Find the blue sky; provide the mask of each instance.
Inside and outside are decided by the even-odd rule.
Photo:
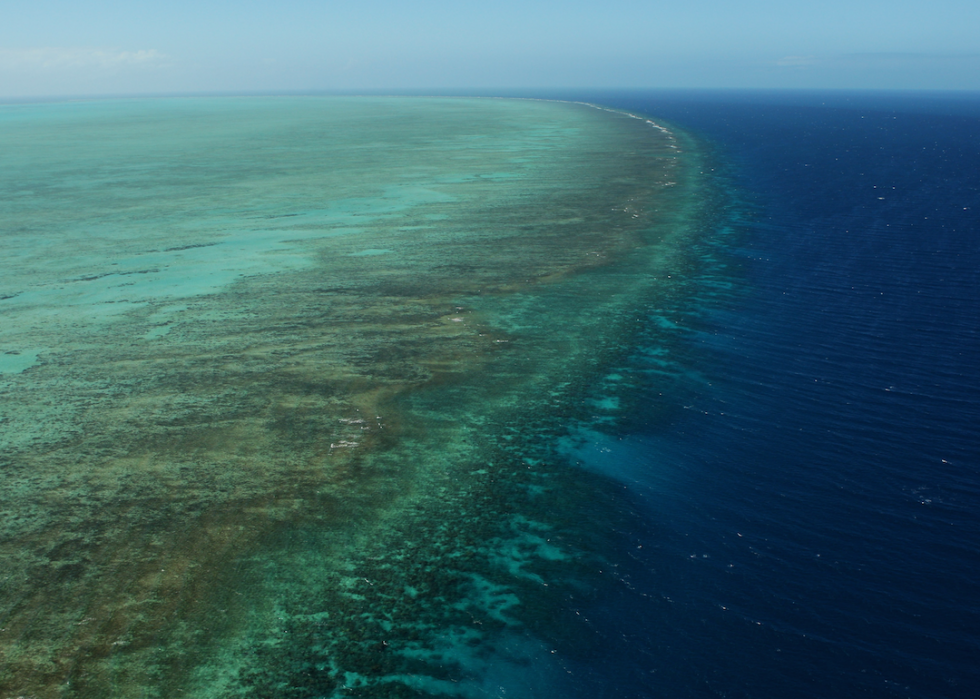
[[[593,87],[980,89],[980,3],[975,0],[826,0],[822,2],[686,0],[606,0],[602,2],[535,0],[474,3],[444,0],[332,2],[317,0],[160,1],[0,0],[0,97],[120,93],[458,88]]]

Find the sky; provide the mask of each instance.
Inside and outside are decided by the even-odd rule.
[[[980,3],[976,0],[738,0],[603,0],[499,0],[476,3],[465,0],[349,0],[345,3],[323,0],[127,0],[0,0],[0,98],[75,95],[286,91],[550,88],[795,88],[980,90]]]

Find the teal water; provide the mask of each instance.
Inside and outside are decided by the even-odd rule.
[[[678,130],[590,105],[527,100],[296,97],[134,100],[7,106],[0,109],[0,233],[5,253],[0,276],[0,428],[3,501],[0,689],[37,697],[483,696],[511,688],[509,696],[532,696],[559,686],[578,645],[557,620],[604,575],[604,548],[620,514],[601,505],[616,486],[585,472],[571,471],[556,449],[576,416],[621,408],[613,389],[600,406],[586,403],[596,384],[621,380],[610,369],[638,330],[635,308],[682,293],[670,277],[684,271],[708,210],[697,143]]]

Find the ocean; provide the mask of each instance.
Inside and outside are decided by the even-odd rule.
[[[537,99],[266,97],[117,100],[0,106],[0,237],[0,380],[5,572],[0,574],[0,690],[35,697],[774,697],[974,697],[980,688],[980,229],[980,98],[952,93],[606,92],[520,94]]]
[[[729,232],[718,238],[703,279],[730,282],[722,301],[696,292],[672,312],[682,340],[668,407],[648,416],[640,406],[627,425],[583,452],[582,461],[622,479],[644,524],[623,586],[593,611],[618,681],[596,684],[594,696],[735,697],[969,697],[980,689],[980,532],[978,406],[980,247],[980,106],[974,96],[895,94],[692,94],[607,96],[608,103],[657,115],[694,130],[714,145],[720,187],[730,192]],[[643,391],[648,404],[660,406],[661,379],[654,374]]]

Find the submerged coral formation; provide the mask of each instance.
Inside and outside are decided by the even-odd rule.
[[[576,504],[604,497],[600,478],[570,471],[553,450],[565,420],[588,409],[585,392],[630,341],[636,305],[673,292],[667,275],[682,268],[699,212],[697,154],[683,136],[640,118],[584,105],[524,100],[308,97],[121,101],[3,107],[0,225],[5,251],[0,280],[0,469],[4,518],[0,541],[0,690],[38,697],[176,696],[267,697],[481,695],[499,673],[534,661],[536,681],[560,682],[562,654],[575,653],[574,638],[553,632],[602,570],[603,537],[616,528],[612,521],[580,522]]]

